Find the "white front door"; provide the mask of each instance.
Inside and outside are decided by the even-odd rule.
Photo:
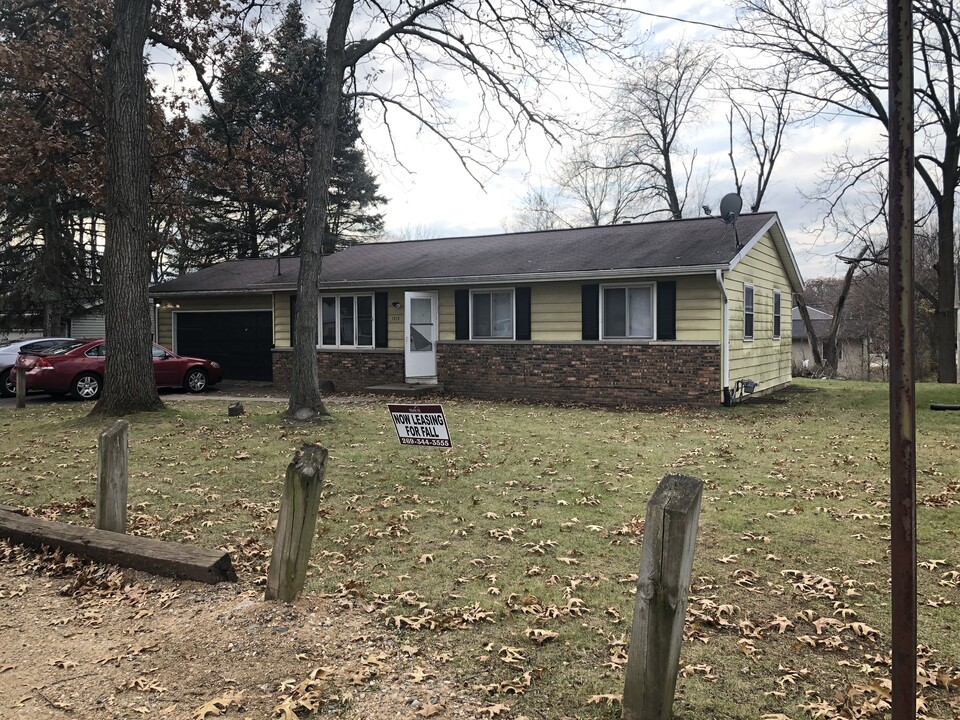
[[[405,292],[405,368],[406,382],[410,383],[433,384],[437,383],[436,362],[436,344],[438,333],[437,292]]]

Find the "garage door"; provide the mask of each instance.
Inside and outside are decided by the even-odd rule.
[[[176,314],[176,350],[179,354],[216,360],[222,366],[224,378],[248,380],[272,380],[272,313],[268,311],[249,312],[185,312]]]

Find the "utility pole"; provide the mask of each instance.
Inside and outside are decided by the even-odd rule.
[[[890,421],[892,675],[892,720],[914,720],[916,713],[917,615],[916,536],[916,407],[914,353],[914,274],[913,251],[914,203],[913,25],[911,0],[888,0],[889,76],[889,160],[890,272],[889,277]]]

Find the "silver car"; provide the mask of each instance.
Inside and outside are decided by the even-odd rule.
[[[11,377],[10,373],[19,353],[32,353],[40,351],[46,351],[68,342],[72,342],[73,338],[31,338],[22,340],[0,347],[0,397],[10,397],[16,394],[16,387]]]

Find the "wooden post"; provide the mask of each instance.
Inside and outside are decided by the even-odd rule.
[[[304,587],[319,506],[328,451],[317,444],[305,444],[297,453],[287,469],[274,546],[268,573],[265,599],[292,602]]]
[[[99,437],[99,459],[95,525],[97,529],[120,533],[125,533],[128,489],[128,422],[118,419],[110,428],[102,432]]]
[[[15,381],[16,385],[16,408],[21,409],[25,408],[26,390],[26,369],[18,368]]]
[[[679,669],[679,657],[691,577],[703,483],[698,479],[680,475],[668,474],[661,480],[648,505],[645,524],[636,600],[623,696],[623,720],[667,720],[671,719],[677,677]]]

